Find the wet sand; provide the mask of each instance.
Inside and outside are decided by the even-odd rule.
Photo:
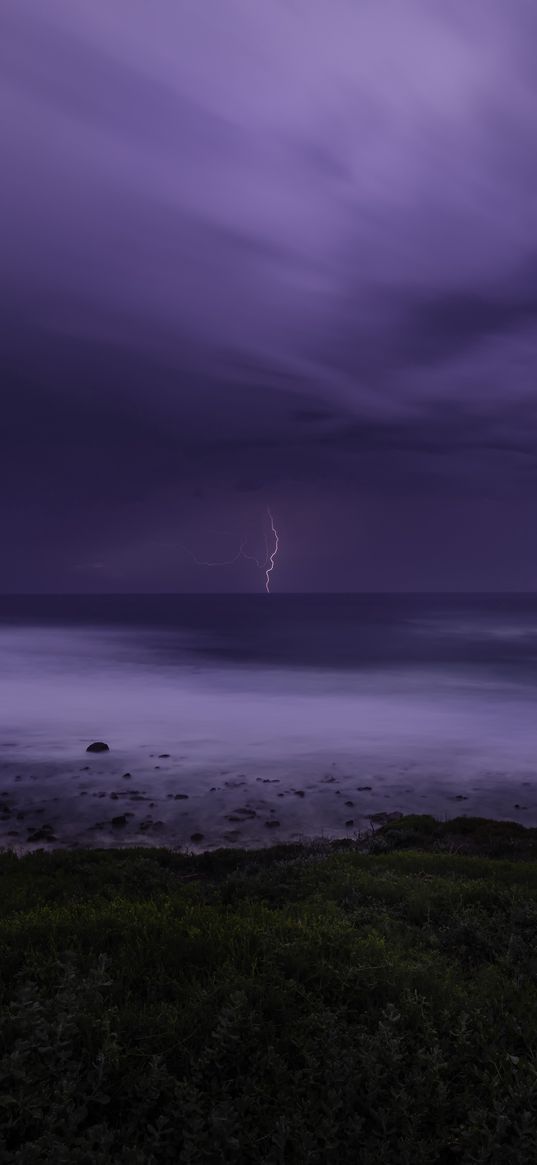
[[[78,760],[31,760],[13,743],[5,748],[10,756],[0,763],[0,846],[21,853],[37,848],[163,845],[174,849],[205,850],[226,846],[257,847],[283,841],[354,836],[382,824],[386,814],[430,813],[442,820],[463,814],[515,821],[525,825],[537,825],[537,776],[528,768],[508,775],[499,770],[460,771],[455,779],[437,769],[428,774],[423,765],[410,762],[379,766],[378,758],[340,758],[319,763],[314,757],[295,758],[289,767],[277,762],[241,767],[193,767],[189,758],[153,747],[143,750],[90,754],[82,747]]]

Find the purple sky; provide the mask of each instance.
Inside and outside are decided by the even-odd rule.
[[[272,590],[537,589],[537,68],[537,4],[530,0],[166,0],[2,0],[0,16],[2,384],[0,442],[0,590],[262,590],[262,574],[246,559],[218,569],[197,566],[192,558],[231,559],[243,537],[261,554],[268,504],[281,534]]]

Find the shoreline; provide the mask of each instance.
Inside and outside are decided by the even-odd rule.
[[[37,848],[52,849],[132,848],[158,846],[199,853],[228,847],[253,850],[277,845],[359,839],[404,816],[430,816],[444,822],[457,813],[472,818],[513,821],[521,826],[537,827],[537,782],[526,768],[509,776],[499,771],[462,771],[449,780],[446,773],[425,770],[425,762],[374,765],[371,758],[339,757],[335,760],[306,756],[285,764],[277,758],[243,766],[228,760],[228,766],[195,764],[178,750],[120,750],[51,759],[32,758],[28,751],[10,744],[11,755],[0,762],[0,848],[23,854]]]

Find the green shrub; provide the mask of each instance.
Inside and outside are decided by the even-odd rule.
[[[0,1160],[7,1164],[161,1165],[332,1165],[516,1165],[537,1160],[537,868],[534,864],[402,849],[372,856],[351,848],[280,846],[264,852],[187,856],[156,850],[0,855]],[[418,821],[400,828],[433,837],[432,827]]]

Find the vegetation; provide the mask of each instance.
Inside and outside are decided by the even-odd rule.
[[[426,1165],[515,1163],[537,1161],[537,862],[520,859],[533,851],[533,830],[463,818],[441,827],[432,817],[393,821],[365,844],[282,846],[258,852],[223,851],[194,857],[160,849],[37,852],[23,857],[0,853],[0,1160],[6,1163],[76,1165],[242,1164],[249,1165]],[[441,852],[466,846],[476,852]],[[481,856],[492,851],[514,858]]]

